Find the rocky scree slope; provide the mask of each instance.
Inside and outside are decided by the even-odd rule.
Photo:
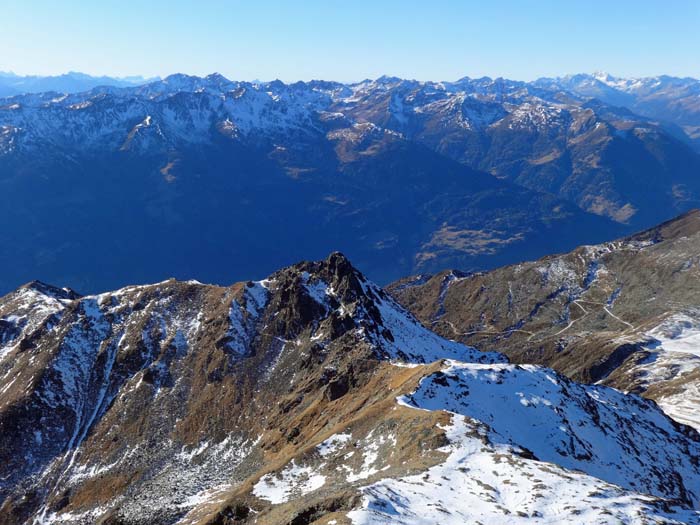
[[[515,361],[550,366],[575,379],[603,384],[641,394],[658,402],[668,414],[680,421],[700,428],[700,256],[700,211],[696,210],[634,236],[594,246],[583,246],[570,253],[472,275],[449,271],[435,275],[405,279],[390,286],[389,290],[427,326],[446,337],[479,347],[502,351]]]
[[[221,287],[174,280],[89,296],[32,282],[0,299],[0,524],[207,524],[456,523],[549,522],[563,518],[589,523],[623,522],[700,523],[700,435],[668,418],[652,402],[607,388],[578,385],[550,369],[509,364],[503,354],[487,353],[442,338],[425,328],[381,289],[366,279],[338,252],[323,261],[299,263],[262,280]]]

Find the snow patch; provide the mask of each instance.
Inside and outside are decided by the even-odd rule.
[[[326,478],[309,467],[299,466],[293,460],[289,465],[282,470],[279,474],[268,474],[262,477],[256,484],[253,489],[253,494],[274,504],[284,503],[296,497],[310,493],[322,487],[325,483]]]

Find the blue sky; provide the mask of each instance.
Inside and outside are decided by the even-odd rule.
[[[286,1],[186,0],[95,0],[91,1],[1,0],[0,5],[0,71],[13,71],[19,74],[57,74],[74,69],[92,74],[162,76],[175,72],[203,75],[217,71],[232,79],[293,80],[319,78],[348,81],[372,78],[385,74],[418,79],[451,80],[464,76],[499,76],[527,80],[543,76],[600,70],[623,76],[667,74],[700,77],[700,0],[508,0],[502,1],[414,0],[290,0]]]

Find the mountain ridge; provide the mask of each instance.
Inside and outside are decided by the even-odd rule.
[[[501,354],[482,352],[442,338],[424,328],[381,289],[370,282],[338,252],[322,261],[298,263],[258,282],[243,282],[224,288],[174,280],[78,298],[55,298],[61,289],[24,287],[0,299],[0,390],[1,490],[0,523],[124,524],[345,523],[417,523],[422,519],[542,522],[564,515],[604,524],[611,516],[629,524],[642,517],[664,523],[695,523],[699,518],[700,434],[669,419],[651,402],[606,388],[577,385],[549,369],[508,364]],[[527,488],[525,497],[507,497],[509,482]],[[445,477],[461,489],[459,502],[444,485]],[[491,407],[481,399],[501,399]]]
[[[8,261],[3,291],[28,278],[38,277],[88,291],[162,279],[166,275],[224,283],[229,273],[218,261],[252,259],[244,271],[259,277],[294,260],[340,249],[357,259],[375,280],[386,282],[419,268],[442,266],[451,259],[466,267],[512,261],[514,257],[571,247],[571,238],[602,240],[608,230],[624,231],[624,227],[582,211],[550,194],[527,190],[465,166],[397,133],[367,122],[354,124],[334,114],[306,112],[305,101],[328,97],[284,87],[277,102],[263,90],[230,91],[224,96],[188,91],[161,98],[160,85],[143,88],[148,94],[138,101],[98,93],[92,105],[76,107],[80,98],[28,97],[33,106],[18,112],[17,143],[8,131],[8,151],[0,159],[4,220],[17,226],[3,233],[1,260]],[[54,115],[32,133],[26,132],[44,111]],[[85,261],[97,257],[110,269],[99,274]],[[272,206],[285,220],[282,226],[264,211]],[[43,251],[38,255],[27,240],[39,237]],[[260,123],[271,126],[269,135],[255,130]],[[243,116],[236,127],[229,110]],[[8,206],[17,199],[27,203],[21,208]],[[133,260],[142,261],[135,276]],[[9,265],[19,257],[26,265]]]
[[[217,261],[241,259],[245,252],[254,258],[238,277],[267,273],[305,257],[316,258],[336,248],[348,253],[374,280],[384,283],[415,272],[434,272],[447,267],[480,270],[598,242],[656,224],[700,203],[700,155],[659,121],[567,91],[503,79],[463,79],[450,83],[409,81],[388,76],[351,85],[321,81],[291,84],[235,82],[215,74],[203,78],[178,74],[136,88],[105,87],[74,95],[32,94],[0,100],[0,220],[16,228],[0,232],[0,261],[4,269],[0,290],[7,291],[34,277],[88,291],[117,288],[128,283],[158,281],[169,275],[224,283],[228,275]],[[283,225],[273,224],[263,210],[273,208],[286,218]],[[98,274],[86,261],[96,258],[109,269]]]
[[[700,210],[695,209],[646,231],[601,245],[583,246],[573,251],[482,273],[470,275],[447,271],[432,277],[409,278],[388,287],[421,321],[443,335],[479,347],[503,351],[517,362],[537,363],[552,367],[579,380],[609,385],[654,399],[671,416],[697,427],[700,423],[697,415],[700,404],[697,372],[700,361],[694,341],[698,321],[696,280],[700,258],[697,247],[700,230]]]

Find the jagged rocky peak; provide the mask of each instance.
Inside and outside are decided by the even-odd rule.
[[[349,260],[340,252],[334,252],[325,260],[313,262],[302,262],[273,274],[267,281],[278,283],[277,289],[293,283],[309,292],[315,284],[325,284],[326,288],[320,291],[332,293],[341,301],[352,302],[356,301],[366,293],[362,284],[367,282],[366,278],[357,270],[353,267]]]
[[[346,334],[371,349],[378,357],[408,361],[427,362],[442,358],[453,358],[489,362],[503,361],[504,357],[491,353],[484,353],[441,339],[422,327],[418,321],[381,288],[368,280],[338,251],[321,262],[303,262],[278,272],[262,282],[269,294],[266,311],[271,312],[278,335],[287,339],[307,337],[316,341],[333,340]],[[260,285],[255,283],[247,283],[249,288]]]
[[[304,262],[272,275],[270,279],[279,301],[294,306],[301,301],[306,301],[314,306],[306,309],[292,312],[301,316],[296,319],[302,321],[307,319],[313,321],[314,311],[321,307],[320,315],[336,313],[338,316],[349,317],[355,312],[371,313],[370,320],[380,325],[382,321],[374,302],[380,299],[374,293],[385,294],[375,287],[369,284],[365,277],[353,267],[349,260],[339,252],[334,252],[326,260],[315,262]],[[280,308],[285,304],[279,304]]]

